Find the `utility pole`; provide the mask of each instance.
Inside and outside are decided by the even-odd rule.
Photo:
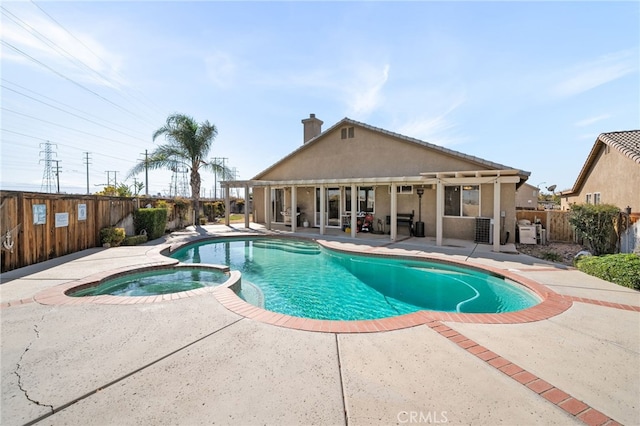
[[[148,173],[148,152],[149,151],[145,150],[145,192],[146,196],[149,196],[149,192]]]
[[[235,167],[234,166],[231,170],[232,176],[232,180],[236,181],[239,176],[239,170]],[[236,188],[235,191],[235,196],[238,197],[238,188]]]
[[[84,161],[86,165],[86,180],[87,190],[87,194],[90,194],[89,183],[89,167],[90,163],[89,152],[84,152],[85,157],[84,160]]]
[[[54,160],[56,164],[56,170],[55,172],[57,184],[57,193],[60,193],[60,181],[59,177],[60,173],[60,165],[59,167],[60,160]]]

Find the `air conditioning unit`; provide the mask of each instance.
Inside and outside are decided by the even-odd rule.
[[[477,217],[475,224],[475,242],[478,243],[493,244],[493,219],[489,218]]]

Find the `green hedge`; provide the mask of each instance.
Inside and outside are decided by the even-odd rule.
[[[146,208],[142,209],[139,209],[134,212],[134,225],[136,234],[141,234],[145,230],[149,241],[150,240],[157,239],[163,235],[167,224],[167,209],[161,208]]]
[[[633,254],[611,254],[613,255],[593,256],[585,256],[580,258],[576,263],[578,269],[590,275],[627,287],[640,290],[640,256]]]

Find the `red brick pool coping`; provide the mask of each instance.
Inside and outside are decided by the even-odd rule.
[[[417,326],[433,320],[493,324],[510,324],[540,321],[557,315],[567,310],[571,305],[571,301],[535,281],[519,275],[512,271],[464,261],[451,257],[442,258],[430,256],[423,252],[381,247],[346,244],[317,239],[318,243],[333,250],[355,254],[364,252],[375,256],[427,260],[479,270],[506,278],[527,288],[538,296],[542,302],[530,308],[514,312],[494,314],[475,314],[433,311],[419,311],[414,313],[393,317],[370,320],[342,321],[334,320],[320,320],[296,317],[270,311],[255,306],[238,297],[234,291],[241,281],[239,271],[230,271],[231,277],[224,285],[161,295],[132,297],[103,295],[95,296],[71,297],[66,294],[69,290],[95,285],[107,279],[130,273],[151,270],[157,268],[175,268],[195,265],[180,264],[177,260],[168,258],[141,265],[133,265],[92,275],[85,278],[49,288],[33,296],[36,302],[48,305],[113,304],[138,304],[163,302],[196,296],[211,294],[227,309],[241,316],[273,325],[307,331],[339,333],[359,333],[388,331]],[[213,266],[200,264],[203,268]]]
[[[177,265],[173,262],[158,262],[141,266],[129,267],[90,276],[83,279],[50,288],[39,293],[31,299],[24,299],[0,304],[0,309],[36,302],[47,305],[112,304],[143,304],[169,301],[197,296],[212,295],[227,309],[246,318],[277,326],[306,331],[337,333],[365,333],[389,331],[418,326],[427,326],[451,342],[495,369],[521,384],[583,423],[595,426],[613,426],[621,424],[610,417],[576,398],[444,324],[443,322],[454,322],[493,324],[517,324],[545,320],[566,311],[575,302],[593,304],[618,309],[640,312],[640,306],[627,305],[579,297],[558,294],[533,280],[521,276],[512,271],[447,259],[446,263],[452,263],[483,270],[505,277],[530,289],[542,299],[538,305],[516,312],[496,314],[470,314],[432,311],[421,311],[396,317],[359,321],[339,321],[317,320],[294,317],[266,310],[247,303],[236,295],[233,288],[240,283],[240,272],[230,271],[230,278],[224,285],[164,295],[140,297],[105,296],[71,297],[65,294],[68,290],[98,283],[101,280],[119,275],[160,267],[168,268],[194,265]]]
[[[82,279],[49,288],[38,293],[31,299],[23,299],[0,304],[0,308],[23,305],[33,301],[46,305],[117,304],[127,305],[164,302],[197,296],[212,295],[227,309],[246,318],[277,326],[307,331],[337,333],[364,333],[397,330],[426,324],[432,321],[440,321],[489,324],[514,324],[541,321],[555,316],[569,309],[574,301],[633,311],[640,311],[640,307],[562,295],[533,280],[517,274],[515,270],[507,270],[460,260],[452,257],[432,257],[423,252],[372,246],[367,246],[321,240],[315,240],[320,244],[334,250],[350,253],[365,253],[377,256],[428,260],[480,270],[506,278],[529,289],[541,299],[540,303],[530,308],[514,312],[491,314],[477,314],[431,311],[420,311],[400,316],[370,320],[341,321],[335,320],[320,320],[296,317],[266,310],[250,304],[237,296],[234,290],[241,280],[239,271],[229,271],[230,279],[224,285],[161,295],[132,297],[103,295],[97,296],[71,297],[66,294],[69,290],[95,285],[106,279],[130,273],[151,270],[157,268],[193,267],[193,264],[180,264],[176,259],[166,258],[140,265],[129,266],[88,276]],[[201,265],[205,267],[228,268],[220,265]],[[154,256],[160,253],[159,249],[154,252]]]

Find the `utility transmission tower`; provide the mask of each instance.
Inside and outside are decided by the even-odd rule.
[[[179,184],[179,195],[186,198],[190,198],[190,190],[188,180],[188,169],[185,167],[178,167],[178,171],[180,179]]]
[[[235,181],[237,180],[240,174],[238,169],[235,167],[234,166],[231,170],[231,172],[232,180]],[[238,188],[235,188],[235,196],[238,197]]]
[[[90,153],[89,152],[85,152],[83,153],[85,156],[83,160],[86,165],[86,180],[87,190],[87,194],[90,194],[89,183],[89,174],[90,156],[89,158]]]
[[[224,170],[225,165],[225,161],[229,159],[225,157],[215,157],[211,159],[212,162],[217,165],[221,165]],[[217,170],[214,170],[214,199],[218,199],[218,191]],[[224,174],[222,177],[224,178]]]
[[[115,189],[117,186],[117,171],[105,171],[105,172],[107,175],[107,186],[113,186]],[[111,180],[110,175],[112,172],[114,175],[113,180]]]
[[[54,180],[54,171],[52,165],[53,160],[52,159],[53,155],[58,155],[52,150],[54,145],[57,149],[57,144],[52,144],[48,141],[45,143],[39,145],[42,149],[44,145],[44,150],[40,150],[40,155],[44,154],[44,159],[39,161],[42,162],[43,160],[45,165],[44,169],[43,178],[41,186],[41,190],[49,193],[53,192]]]
[[[183,197],[188,198],[190,194],[187,175],[187,168],[176,165],[176,166],[171,168],[172,172],[169,194],[170,197]]]

